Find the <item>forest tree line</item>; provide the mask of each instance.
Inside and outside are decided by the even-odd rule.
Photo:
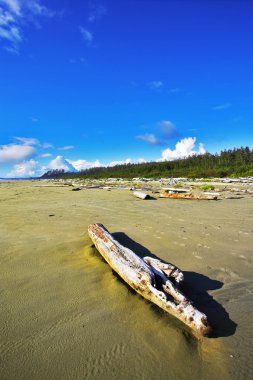
[[[205,177],[228,177],[253,176],[253,150],[248,147],[242,147],[222,151],[218,154],[214,154],[206,153],[202,155],[196,155],[182,159],[172,161],[154,162],[150,162],[138,164],[128,164],[118,165],[111,167],[98,167],[80,171],[76,173],[65,172],[64,170],[52,170],[44,174],[41,178],[88,178],[92,179],[123,178],[133,178],[137,177],[152,178],[179,177],[196,178]]]

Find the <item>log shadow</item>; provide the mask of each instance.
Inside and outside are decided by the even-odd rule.
[[[153,196],[149,195],[148,196],[146,199],[147,200],[157,200],[157,198]]]
[[[212,338],[227,337],[235,334],[237,325],[234,321],[230,319],[229,315],[223,306],[214,299],[207,291],[220,289],[223,287],[224,283],[220,281],[214,280],[206,276],[199,273],[194,272],[190,272],[184,271],[184,277],[183,290],[185,294],[193,303],[199,310],[206,314],[210,323],[213,328]]]
[[[133,240],[127,235],[125,233],[119,232],[115,232],[117,233],[112,233],[112,235],[119,243],[128,248],[132,250],[135,254],[141,258],[145,258],[143,257],[148,256],[155,258],[157,258],[158,257],[153,254],[145,247]]]
[[[182,290],[187,297],[191,300],[196,308],[207,315],[210,324],[213,328],[212,338],[227,337],[233,335],[236,330],[237,324],[230,319],[229,315],[223,306],[215,300],[212,296],[208,294],[208,291],[220,289],[223,287],[224,283],[220,281],[214,280],[202,274],[194,272],[183,271],[184,279]],[[153,254],[145,247],[133,240],[124,233],[120,232],[117,232],[112,234],[117,241],[124,246],[130,249],[141,258],[148,256],[160,259],[159,257]]]

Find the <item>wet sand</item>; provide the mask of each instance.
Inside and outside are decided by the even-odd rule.
[[[70,187],[36,187],[37,182],[0,182],[0,362],[0,379],[7,379],[223,379],[251,379],[253,375],[253,307],[252,249],[253,243],[253,197],[248,195],[240,199],[224,199],[220,201],[202,201],[163,199],[144,201],[134,198],[129,190],[111,190],[92,189],[73,192]],[[140,255],[151,252],[155,255],[180,267],[185,273],[187,294],[201,311],[205,312],[214,327],[214,337],[197,341],[182,324],[133,293],[115,276],[93,247],[87,233],[88,224],[102,222],[117,238],[121,243],[138,251]]]

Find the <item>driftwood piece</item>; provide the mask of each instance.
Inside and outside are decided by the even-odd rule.
[[[206,190],[204,194],[210,196],[214,196],[219,197],[220,195],[220,193],[218,192],[206,192]]]
[[[102,224],[93,224],[88,227],[88,233],[95,246],[114,271],[118,273],[122,279],[136,291],[146,299],[152,302],[184,323],[200,335],[209,335],[211,331],[206,315],[197,310],[179,289],[179,285],[183,280],[183,274],[178,268],[173,265],[151,257],[145,257],[143,260],[132,251],[118,243]]]
[[[134,190],[133,195],[143,200],[148,199],[149,199],[149,195],[145,193],[139,191],[135,191]]]
[[[187,199],[204,200],[217,200],[217,196],[215,195],[202,194],[184,193],[173,193],[165,192],[160,194],[160,198],[164,198],[183,199]]]
[[[189,193],[190,191],[189,189],[177,188],[169,187],[171,188],[162,188],[162,190],[166,191],[164,192],[177,193]]]

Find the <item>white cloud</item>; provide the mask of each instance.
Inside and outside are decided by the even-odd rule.
[[[7,177],[14,178],[36,177],[40,176],[44,173],[51,170],[63,170],[66,172],[75,172],[92,168],[101,167],[110,167],[118,165],[143,163],[148,162],[142,158],[136,159],[128,158],[125,160],[112,161],[112,162],[106,164],[102,163],[98,160],[93,161],[81,160],[83,159],[76,160],[72,160],[65,158],[62,156],[57,156],[56,158],[50,161],[48,165],[42,166],[39,162],[32,159],[28,160],[24,160],[14,165],[11,171],[7,175]],[[48,152],[39,156],[43,158],[51,156]],[[29,146],[22,146],[26,148]]]
[[[0,0],[0,40],[2,40],[7,44],[3,47],[8,51],[18,54],[19,53],[20,45],[24,38],[24,25],[28,23],[28,22],[37,23],[37,19],[42,16],[47,17],[52,17],[56,14],[51,11],[45,6],[42,4],[41,0]]]
[[[147,142],[152,145],[160,145],[162,143],[161,140],[160,140],[153,134],[143,134],[145,135],[140,135],[136,136],[137,139]]]
[[[227,109],[231,107],[231,103],[226,103],[212,107],[213,110],[222,110]]]
[[[204,144],[203,143],[199,143],[198,155],[199,153],[201,155],[206,153],[206,149],[204,148]]]
[[[0,26],[5,26],[14,21],[14,17],[9,13],[5,11],[0,7]]]
[[[107,14],[107,9],[101,4],[96,1],[92,1],[94,2],[90,3],[90,10],[88,18],[88,21],[92,23],[100,19]]]
[[[52,144],[48,143],[42,143],[41,142],[40,147],[44,149],[53,148],[54,146]]]
[[[29,145],[11,144],[7,144],[9,145],[4,145],[0,146],[0,163],[5,163],[3,164],[11,163],[20,162],[36,154],[36,149],[33,147]]]
[[[45,154],[41,154],[40,157],[43,158],[51,157],[53,155],[50,153],[43,153]]]
[[[17,15],[20,15],[21,5],[20,6],[20,1],[18,0],[0,0],[0,5],[1,3],[8,7],[10,11]]]
[[[169,161],[177,159],[185,158],[191,156],[199,154],[204,154],[206,151],[204,147],[203,143],[200,143],[197,151],[193,148],[195,148],[196,137],[189,137],[183,139],[176,143],[175,149],[173,151],[169,148],[165,149],[162,153],[162,158],[157,161]]]
[[[19,137],[15,137],[15,141],[16,139],[17,141],[22,143],[24,145],[39,145],[39,140],[35,138],[31,138]]]
[[[21,163],[14,165],[13,169],[7,174],[7,177],[14,178],[18,178],[35,177],[42,174],[41,168],[38,162],[33,159],[28,160],[30,161],[25,161]]]
[[[122,160],[114,161],[111,162],[106,164],[102,163],[98,160],[93,161],[89,161],[81,159],[75,160],[71,160],[67,159],[62,156],[58,156],[53,160],[44,168],[43,167],[44,171],[56,169],[62,169],[66,171],[70,171],[74,172],[82,170],[86,170],[92,168],[100,167],[104,167],[120,165],[131,163],[144,163],[147,161],[146,160],[142,158],[136,159],[127,158],[126,160]]]
[[[164,85],[162,81],[152,81],[148,83],[148,86],[152,89],[157,90],[155,89],[160,89]]]
[[[171,121],[167,120],[164,120],[158,123],[158,127],[162,136],[163,139],[165,140],[176,137],[178,134],[177,128],[176,127]]]
[[[151,133],[148,133],[141,135],[136,136],[137,139],[144,141],[152,145],[161,145],[165,144],[167,140],[178,136],[178,131],[176,127],[171,121],[167,120],[159,121],[156,125],[156,130],[158,134],[158,138],[155,134]]]
[[[83,39],[89,46],[93,41],[93,33],[86,29],[81,26],[80,25],[79,29],[81,33]]]
[[[56,12],[52,11],[42,4],[40,0],[30,0],[28,1],[27,2],[27,7],[30,12],[31,13],[35,15],[48,17],[52,17],[55,16]]]
[[[74,166],[70,163],[70,161],[66,159],[62,156],[58,156],[50,162],[47,166],[46,169],[49,170],[54,170],[58,169],[59,170],[63,170],[67,172],[75,172],[77,171]]]
[[[11,42],[14,46],[18,44],[18,43],[22,41],[22,38],[20,30],[17,27],[13,26],[12,26],[7,29],[3,28],[5,27],[0,26],[0,37],[1,39],[5,39]]]
[[[85,160],[79,159],[74,161],[68,160],[68,161],[75,169],[79,171],[82,170],[90,169],[91,168],[105,166],[99,160],[93,161],[95,162],[90,162]]]
[[[69,150],[70,150],[74,148],[74,146],[63,146],[65,147],[56,148],[59,150],[64,150],[62,151]]]

